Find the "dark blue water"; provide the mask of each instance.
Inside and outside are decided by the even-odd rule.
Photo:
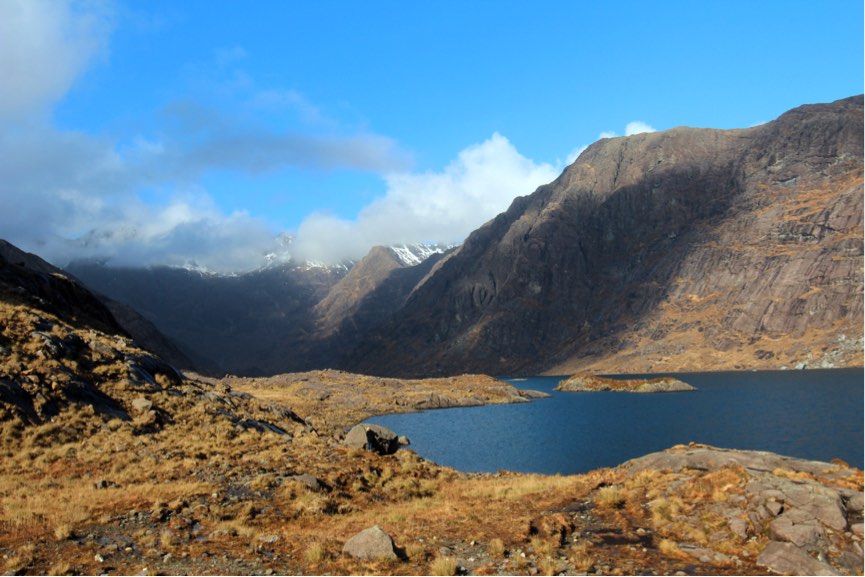
[[[369,420],[409,437],[414,451],[433,461],[462,471],[489,472],[508,470],[525,472],[573,474],[619,464],[629,459],[691,441],[721,447],[770,451],[795,457],[826,461],[839,457],[853,466],[863,468],[863,369],[838,369],[828,370],[701,373],[683,373],[676,376],[699,389],[693,392],[663,394],[593,393],[561,393],[552,391],[561,377],[540,377],[510,381],[517,387],[551,392],[553,396],[530,403],[436,410],[420,413],[380,416]]]

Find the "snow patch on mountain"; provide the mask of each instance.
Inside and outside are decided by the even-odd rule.
[[[449,245],[437,244],[433,245],[423,244],[403,244],[389,247],[396,255],[400,262],[406,266],[414,266],[420,264],[432,255],[444,253],[455,245]]]

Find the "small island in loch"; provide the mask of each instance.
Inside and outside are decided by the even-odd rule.
[[[554,390],[568,392],[590,392],[609,391],[639,393],[655,393],[692,391],[696,388],[680,380],[670,377],[662,377],[647,379],[616,379],[584,374],[576,374],[560,383]]]

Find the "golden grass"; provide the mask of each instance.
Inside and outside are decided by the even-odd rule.
[[[27,528],[45,527],[54,533],[56,538],[61,539],[60,535],[70,533],[75,526],[93,518],[97,518],[104,512],[117,510],[132,509],[144,503],[152,503],[159,499],[171,499],[181,496],[209,494],[213,488],[210,484],[197,482],[156,483],[146,482],[120,487],[97,489],[93,484],[72,479],[55,478],[38,480],[22,479],[15,476],[0,475],[0,521],[12,530],[23,530]]]
[[[666,555],[676,556],[677,555],[681,555],[681,551],[678,546],[677,542],[667,539],[661,539],[659,542],[657,547],[659,551]]]
[[[503,541],[499,538],[493,538],[487,545],[486,550],[488,555],[493,558],[500,558],[504,556],[506,552],[506,548]]]
[[[533,537],[530,541],[531,546],[534,550],[536,555],[540,557],[549,557],[557,548],[557,544],[554,544],[551,540],[540,537]]]
[[[315,564],[321,563],[326,557],[326,551],[322,543],[318,542],[313,542],[308,545],[304,551],[304,558],[308,563]]]
[[[591,544],[584,542],[572,545],[568,552],[568,559],[577,572],[587,572],[593,567],[594,563],[591,553]]]
[[[614,485],[599,488],[594,499],[595,504],[601,507],[612,508],[618,507],[624,503],[625,497],[621,488]]]
[[[405,548],[405,553],[409,560],[414,561],[425,561],[427,554],[426,549],[421,543],[413,542],[408,544]]]
[[[438,556],[430,563],[429,570],[429,575],[438,576],[453,576],[457,574],[458,566],[456,559],[449,556]]]
[[[148,431],[141,424],[71,406],[52,423],[25,426],[8,420],[0,425],[0,546],[10,554],[4,562],[6,572],[94,574],[103,570],[72,536],[99,532],[98,525],[124,535],[135,551],[171,553],[175,564],[215,549],[253,564],[262,551],[291,561],[257,566],[331,574],[455,574],[457,562],[454,557],[434,557],[445,537],[460,551],[470,542],[481,543],[494,562],[475,569],[481,574],[504,566],[508,572],[525,573],[533,562],[541,573],[563,572],[562,555],[577,572],[610,565],[615,556],[631,554],[619,547],[594,547],[587,542],[567,546],[567,539],[578,522],[566,512],[573,504],[595,502],[596,523],[614,527],[647,526],[652,519],[664,528],[656,531],[660,546],[675,554],[676,538],[702,542],[727,526],[700,507],[741,492],[746,480],[737,470],[697,475],[693,481],[680,474],[646,471],[631,477],[612,469],[576,476],[550,476],[511,474],[466,476],[425,461],[408,450],[387,457],[339,447],[334,432],[371,407],[385,407],[391,413],[392,385],[372,377],[362,379],[360,409],[326,408],[330,401],[304,400],[318,431],[278,420],[258,399],[231,395],[221,382],[186,384],[183,393],[160,386],[148,391],[128,377],[124,361],[98,362],[87,377],[127,408],[134,397],[145,396],[170,418]],[[384,526],[407,556],[401,562],[358,561],[336,553],[346,538],[375,523]],[[302,396],[303,382],[291,377],[287,392],[278,390],[279,379],[266,386],[248,385],[253,394],[289,402]],[[42,364],[27,383],[50,388],[49,372],[84,371],[88,362]],[[239,418],[267,420],[291,432],[287,437],[241,429]],[[311,473],[329,487],[319,493],[289,479],[289,475]],[[143,567],[119,555],[110,560],[118,573],[137,573]],[[14,352],[23,364],[39,344],[28,342]],[[331,396],[349,398],[353,389],[338,383],[328,387]],[[470,383],[456,386],[458,398],[479,394]],[[759,544],[747,544],[723,541],[725,550],[741,546],[756,554]],[[428,394],[430,389],[419,388],[411,394]],[[208,566],[190,564],[188,572]]]
[[[550,576],[557,575],[563,571],[566,566],[559,560],[547,557],[538,561],[537,568],[540,574]]]

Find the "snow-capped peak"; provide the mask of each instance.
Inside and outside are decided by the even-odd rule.
[[[433,244],[435,245],[421,244],[402,244],[400,245],[393,245],[389,247],[396,255],[402,264],[406,266],[414,266],[423,262],[432,255],[446,252],[455,245]]]

